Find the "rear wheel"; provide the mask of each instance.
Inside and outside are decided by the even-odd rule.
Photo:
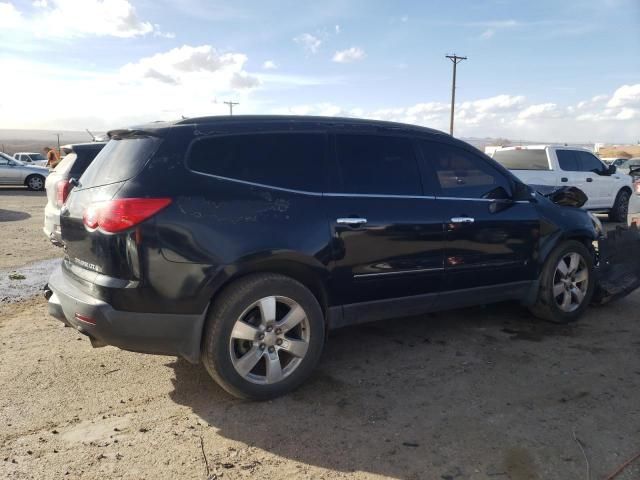
[[[226,390],[237,397],[258,400],[265,400],[287,393],[302,383],[310,374],[319,360],[324,341],[324,321],[322,311],[315,297],[306,287],[291,278],[275,274],[255,274],[239,280],[225,289],[215,302],[208,318],[205,333],[202,360],[209,374]]]
[[[40,191],[44,189],[45,183],[45,178],[40,175],[30,175],[25,182],[26,186],[31,190],[36,191]]]
[[[618,194],[615,201],[612,209],[609,214],[609,220],[613,222],[627,222],[627,218],[630,198],[630,193],[626,190],[621,190]]]
[[[558,246],[550,255],[546,262],[541,276],[537,301],[531,309],[532,313],[538,317],[556,323],[567,323],[577,320],[590,303],[595,284],[593,276],[593,258],[591,252],[581,243],[577,241],[567,241]]]

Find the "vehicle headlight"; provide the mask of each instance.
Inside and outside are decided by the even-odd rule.
[[[592,222],[595,229],[599,236],[603,234],[604,230],[601,222],[596,215],[591,212],[587,212]]]

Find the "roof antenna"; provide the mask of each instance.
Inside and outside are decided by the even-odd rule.
[[[91,136],[93,142],[97,141],[96,140],[96,138],[89,129],[86,129],[87,133]]]

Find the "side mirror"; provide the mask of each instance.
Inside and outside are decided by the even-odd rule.
[[[612,164],[611,166],[610,164],[606,170],[606,174],[608,175],[612,175],[616,173],[617,169],[617,167],[616,166]]]

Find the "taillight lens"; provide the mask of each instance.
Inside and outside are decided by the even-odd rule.
[[[59,180],[56,185],[56,202],[58,207],[62,207],[66,200],[72,187],[67,180]]]
[[[128,198],[102,202],[89,205],[85,210],[83,217],[83,221],[86,227],[90,229],[97,229],[109,233],[117,233],[128,229],[146,220],[168,206],[171,202],[171,198]]]
[[[636,180],[634,183],[634,189],[636,194],[640,195],[640,180]]]

